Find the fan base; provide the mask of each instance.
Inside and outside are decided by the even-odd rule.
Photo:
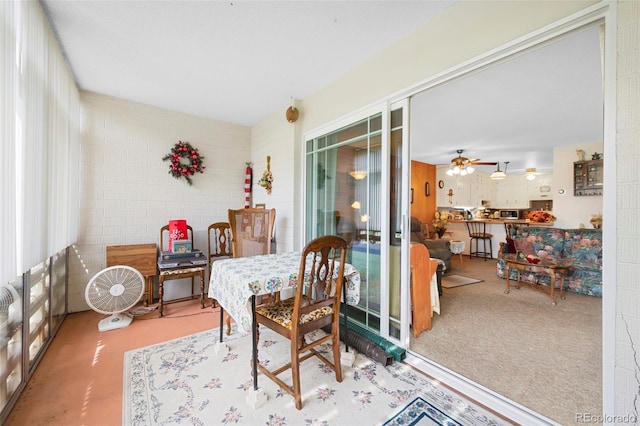
[[[108,317],[101,320],[98,325],[98,328],[100,332],[112,330],[126,327],[131,324],[133,318],[131,315],[124,313],[117,313],[111,315]]]

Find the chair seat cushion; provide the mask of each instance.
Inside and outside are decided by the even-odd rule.
[[[492,238],[493,236],[492,234],[488,233],[471,233],[470,236],[472,238]]]
[[[291,329],[292,323],[292,318],[294,303],[294,298],[289,298],[276,303],[263,305],[256,308],[256,313],[278,323],[286,328]],[[329,305],[315,310],[307,314],[302,315],[300,323],[303,324],[322,317],[332,314],[333,310]]]
[[[204,267],[190,267],[188,268],[182,268],[166,270],[161,270],[160,273],[161,276],[177,275],[189,273],[203,272],[204,271]]]

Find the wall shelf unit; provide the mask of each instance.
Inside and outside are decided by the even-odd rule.
[[[602,158],[597,160],[580,161],[574,162],[574,196],[601,196],[603,189],[603,162]]]

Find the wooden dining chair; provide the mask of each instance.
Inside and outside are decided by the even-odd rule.
[[[264,304],[256,308],[256,321],[290,340],[291,357],[288,363],[272,370],[258,363],[258,370],[268,377],[294,397],[297,410],[302,409],[302,401],[300,379],[300,363],[313,356],[317,357],[334,372],[338,382],[342,382],[342,374],[340,358],[339,325],[340,304],[347,247],[346,241],[338,236],[329,235],[314,239],[305,246],[301,256],[295,297],[270,304]],[[321,332],[321,337],[307,343],[304,335],[330,325],[330,333]],[[316,346],[330,342],[332,346],[333,362],[324,356]],[[277,376],[291,368],[292,384],[286,383]]]
[[[229,223],[225,222],[216,222],[208,226],[208,255],[210,266],[212,266],[214,261],[223,258],[229,258],[233,256],[231,238],[231,228]]]
[[[232,256],[235,258],[267,254],[271,254],[272,242],[276,211],[275,209],[257,208],[245,208],[241,209],[228,209],[229,230],[231,238]],[[231,330],[230,317],[224,314],[224,311],[221,306],[220,316],[220,320],[226,324],[226,334],[229,335]],[[273,299],[268,296],[260,296],[256,302],[260,304]],[[279,300],[279,294],[274,295],[275,300]]]
[[[231,225],[227,222],[216,222],[208,226],[208,256],[210,268],[209,272],[213,266],[213,263],[217,260],[225,258],[229,258],[233,257],[231,239]],[[230,336],[231,330],[231,321],[229,315],[225,315],[224,322],[226,325],[226,334]],[[216,307],[217,302],[214,298],[212,301],[212,308]]]
[[[205,266],[182,266],[166,270],[161,270],[159,274],[159,282],[158,286],[159,298],[159,316],[163,316],[164,308],[164,304],[183,301],[195,298],[196,296],[194,292],[195,288],[195,277],[200,277],[201,281],[200,290],[201,309],[205,307],[204,282],[204,276]],[[169,302],[164,302],[164,282],[190,278],[191,284],[191,296],[176,299]],[[169,225],[163,225],[160,230],[160,251],[167,251],[170,237]],[[189,240],[193,243],[193,228],[187,224],[187,235]]]
[[[275,221],[276,210],[263,208],[248,208],[244,209],[228,209],[228,216],[232,240],[232,247],[233,257],[244,257],[271,253],[271,244]]]

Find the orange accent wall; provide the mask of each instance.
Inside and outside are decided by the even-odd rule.
[[[436,175],[436,166],[429,164],[416,161],[411,161],[411,187],[413,190],[413,203],[411,203],[411,216],[415,216],[424,223],[429,223],[433,220],[436,209],[436,192],[437,188]],[[426,196],[425,191],[425,183],[429,182],[430,188],[430,196]]]

